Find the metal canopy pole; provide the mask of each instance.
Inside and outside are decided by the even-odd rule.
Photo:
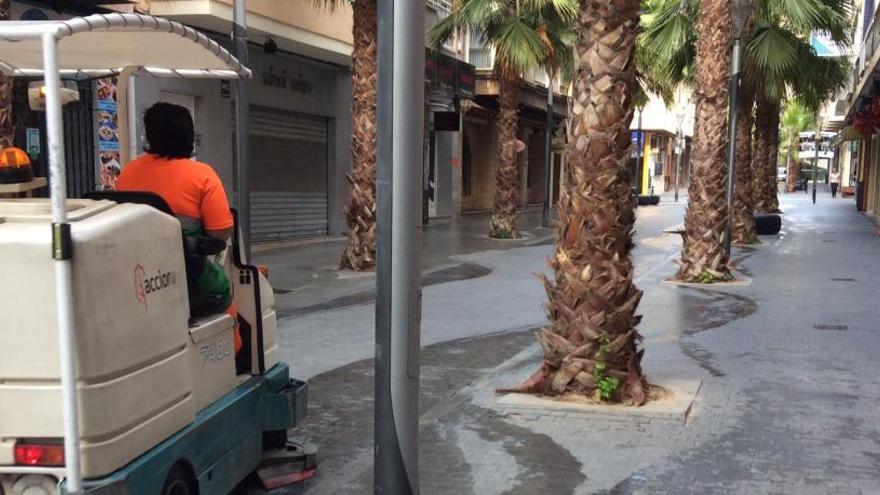
[[[548,74],[546,120],[545,165],[545,197],[543,206],[542,223],[543,227],[548,227],[552,226],[552,209],[551,198],[553,189],[552,184],[553,155],[552,151],[553,129],[554,125],[553,80],[552,74]]]
[[[377,113],[378,134],[377,153],[377,186],[378,194],[377,217],[377,273],[374,442],[374,492],[384,494],[414,494],[419,492],[418,461],[419,367],[421,294],[420,287],[420,234],[417,228],[420,218],[420,175],[423,167],[424,97],[424,46],[425,12],[424,4],[410,0],[378,0],[378,90]]]
[[[239,229],[243,237],[245,258],[250,263],[251,247],[251,210],[249,180],[249,102],[248,81],[240,77],[235,83],[235,165],[234,170]],[[243,66],[247,66],[248,62],[247,32],[246,21],[246,0],[234,0],[233,25],[232,37],[233,45],[233,54]]]
[[[65,464],[67,483],[67,493],[71,495],[81,492],[82,486],[81,480],[77,398],[76,391],[76,349],[75,345],[71,265],[72,245],[70,226],[67,222],[66,199],[66,167],[65,163],[60,91],[61,83],[58,67],[57,37],[53,34],[47,32],[41,36],[45,75],[47,134],[50,173],[53,249],[57,317],[58,321],[62,406]]]

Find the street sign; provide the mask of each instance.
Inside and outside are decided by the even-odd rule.
[[[41,153],[40,134],[39,128],[26,128],[26,151],[32,161],[37,159]]]

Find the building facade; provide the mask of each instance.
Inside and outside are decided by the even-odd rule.
[[[641,109],[637,108],[633,120],[630,125],[633,145],[631,159],[631,171],[634,181],[634,186],[640,195],[657,195],[674,190],[677,182],[679,190],[686,190],[689,182],[690,172],[690,147],[694,123],[694,108],[688,92],[682,89],[669,105],[656,95],[650,95],[647,104]]]
[[[250,101],[249,159],[253,241],[264,242],[343,234],[346,228],[344,217],[349,185],[345,175],[350,172],[352,12],[349,2],[339,2],[332,10],[307,1],[248,0],[249,65],[255,77],[247,83]],[[470,36],[456,36],[438,51],[426,49],[425,152],[423,219],[456,219],[463,213],[490,210],[493,203],[498,85],[492,73],[493,53]],[[211,80],[169,79],[139,76],[127,87],[128,78],[82,82],[80,105],[64,109],[73,118],[67,142],[77,148],[68,150],[73,197],[95,188],[111,188],[129,156],[144,148],[144,133],[139,117],[132,131],[123,131],[120,118],[131,110],[138,118],[146,108],[161,100],[181,105],[192,111],[196,130],[196,158],[213,165],[234,202],[234,83]],[[91,0],[64,2],[76,6],[59,12],[51,8],[59,2],[13,2],[13,19],[19,19],[35,7],[50,19],[108,11],[135,12],[164,17],[195,27],[229,48],[234,0],[154,0],[98,2]],[[519,155],[522,205],[543,203],[546,193],[546,74],[525,74],[521,96],[519,137],[527,146]],[[557,136],[551,188],[557,196],[563,164],[564,125],[568,102],[557,86],[553,134]],[[17,120],[22,148],[35,139],[34,127],[42,126],[40,116],[22,109]],[[450,0],[426,0],[428,29],[450,12]],[[128,93],[133,94],[134,109],[127,109]],[[43,158],[37,153],[37,170]],[[14,101],[26,101],[22,93]]]
[[[843,191],[851,190],[856,198],[857,209],[876,219],[880,219],[880,140],[877,133],[880,122],[880,43],[880,24],[877,7],[873,1],[864,1],[861,6],[859,21],[856,25],[854,50],[851,56],[853,71],[848,87],[827,107],[823,130],[838,131],[839,136],[835,143],[842,174],[849,184]]]

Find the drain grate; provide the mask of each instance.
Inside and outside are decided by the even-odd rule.
[[[833,281],[840,282],[853,282],[856,280],[853,278],[832,278],[829,280]]]
[[[818,324],[814,324],[814,329],[820,330],[833,331],[844,331],[848,330],[848,325],[840,325]]]
[[[838,242],[837,240],[829,239],[822,239],[821,242],[826,243],[834,243]]]
[[[293,292],[292,290],[279,288],[273,288],[273,294],[279,295],[286,294]]]

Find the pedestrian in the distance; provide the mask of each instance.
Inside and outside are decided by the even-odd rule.
[[[840,181],[840,175],[837,169],[833,169],[830,175],[830,182],[832,198],[836,198],[836,196]]]

